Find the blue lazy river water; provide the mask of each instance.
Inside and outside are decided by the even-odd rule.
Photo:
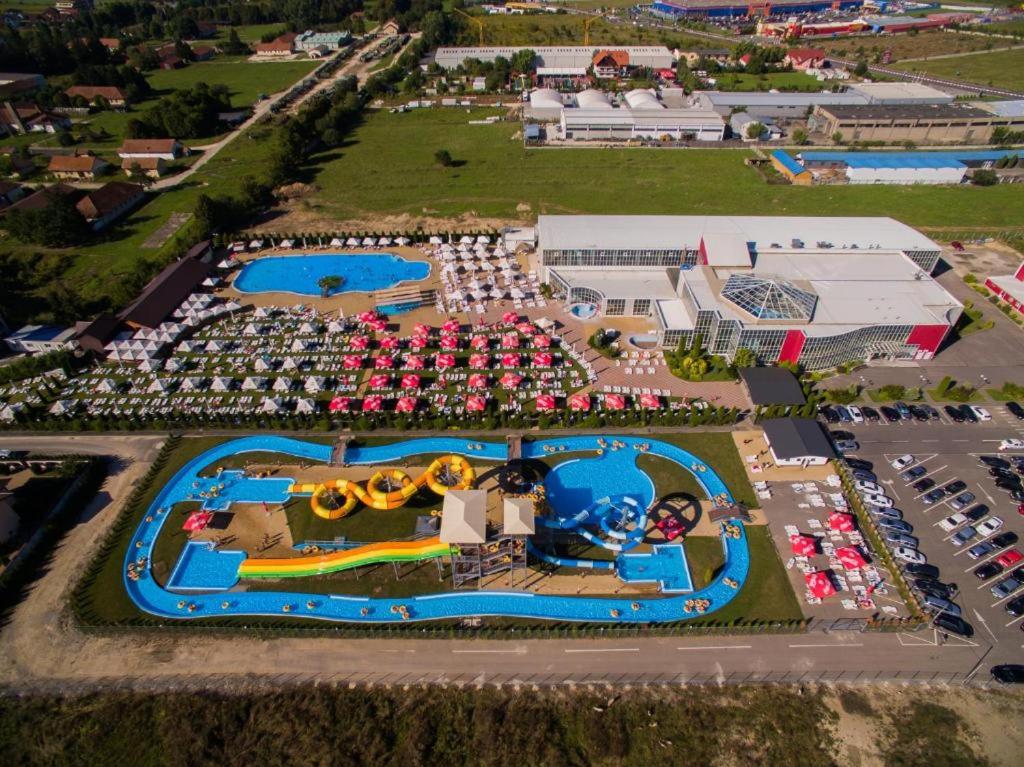
[[[394,254],[382,253],[367,254],[324,254],[268,257],[255,260],[245,266],[234,281],[235,290],[245,293],[283,292],[314,296],[320,296],[322,292],[317,283],[322,277],[336,275],[343,278],[343,285],[334,294],[353,292],[371,292],[391,288],[406,282],[425,279],[431,270],[427,262],[409,261]]]
[[[594,597],[493,591],[458,591],[403,598],[378,598],[293,592],[236,590],[237,577],[231,571],[246,552],[189,545],[183,553],[167,588],[156,582],[150,570],[154,543],[174,504],[193,498],[211,482],[197,477],[200,471],[226,457],[253,451],[275,452],[325,464],[330,458],[332,446],[276,436],[256,436],[227,441],[188,461],[158,493],[132,537],[124,564],[123,584],[130,598],[143,611],[166,618],[187,619],[224,615],[281,617],[285,615],[331,621],[356,622],[400,622],[404,619],[391,607],[404,606],[411,621],[476,616],[503,616],[576,621],[640,623],[678,621],[690,617],[687,600],[707,599],[710,603],[705,615],[729,603],[741,588],[749,573],[749,556],[743,525],[735,524],[731,536],[722,526],[725,563],[716,580],[701,590],[675,596]],[[449,452],[492,459],[506,459],[505,445],[453,438],[428,438],[363,448],[347,457],[354,463],[390,462],[413,456]],[[675,461],[692,471],[711,497],[731,501],[727,488],[709,467],[694,472],[699,460],[687,452],[661,441],[626,437],[607,437],[627,444],[621,451],[635,459],[633,444],[647,443],[649,452]],[[659,581],[670,588],[684,589],[689,585],[679,573],[680,557],[676,552],[665,551],[655,556],[629,558],[625,574],[628,579]],[[239,479],[224,472],[225,493],[210,504],[280,502],[281,480]],[[596,437],[569,437],[523,444],[524,458],[541,454],[545,444],[565,452],[594,451]],[[136,581],[127,577],[127,566],[141,557],[146,560]],[[572,490],[578,482],[572,469],[563,478],[562,488]],[[592,480],[603,483],[600,472],[591,473]],[[677,582],[671,583],[672,573],[677,572]]]

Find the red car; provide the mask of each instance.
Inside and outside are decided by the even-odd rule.
[[[965,249],[962,243],[958,241],[954,241],[950,243],[954,250],[961,253]]]
[[[1017,510],[1020,515],[1024,516],[1024,503],[1022,503],[1018,505]]]
[[[995,560],[1005,568],[1009,568],[1024,560],[1024,555],[1018,549],[1014,548],[1006,551]]]

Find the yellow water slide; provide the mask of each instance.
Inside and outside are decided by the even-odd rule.
[[[294,484],[288,488],[291,494],[311,494],[311,507],[318,516],[328,519],[339,519],[347,515],[360,503],[371,508],[383,510],[398,508],[403,505],[425,485],[435,494],[443,495],[449,490],[467,489],[473,487],[476,478],[475,471],[466,459],[457,455],[440,456],[430,464],[423,474],[415,478],[400,469],[394,468],[379,470],[372,475],[364,487],[354,481],[341,479],[318,483]],[[336,507],[325,505],[324,500],[329,494],[343,497],[344,501]]]

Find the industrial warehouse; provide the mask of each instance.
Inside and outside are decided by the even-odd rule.
[[[652,319],[651,341],[669,349],[698,338],[707,351],[731,359],[739,348],[751,349],[765,362],[792,361],[814,370],[865,359],[924,359],[933,356],[962,311],[962,305],[928,275],[938,261],[939,246],[916,231],[890,218],[641,216],[539,216],[537,232],[542,276],[576,316],[645,317]]]
[[[866,152],[834,151],[803,151],[794,158],[783,150],[774,150],[771,154],[772,163],[782,174],[796,184],[845,182],[852,184],[957,184],[963,182],[973,169],[992,169],[1001,158],[1017,155],[1017,150],[890,151]]]
[[[675,19],[732,19],[737,18],[797,15],[859,9],[865,4],[863,0],[779,0],[775,2],[738,2],[734,0],[659,0],[651,5],[651,10],[656,14]]]

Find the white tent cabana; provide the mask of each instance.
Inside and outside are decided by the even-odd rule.
[[[316,407],[315,402],[311,399],[301,398],[296,401],[295,412],[296,414],[305,415],[310,415],[316,413]]]

